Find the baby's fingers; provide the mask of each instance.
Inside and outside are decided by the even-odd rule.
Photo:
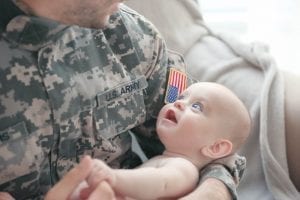
[[[112,169],[110,169],[110,167],[102,161],[100,160],[94,160],[93,163],[93,167],[92,171],[88,177],[86,181],[87,181],[88,185],[94,189],[100,182],[104,181],[111,182]]]

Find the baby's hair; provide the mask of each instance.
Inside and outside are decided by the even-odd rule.
[[[251,132],[253,123],[252,124],[252,119],[249,111],[244,103],[239,97],[235,95],[239,101],[241,105],[241,108],[243,108],[247,116],[247,120],[244,120],[239,123],[243,123],[240,128],[242,130],[238,131],[242,134],[232,134],[233,138],[231,139],[236,140],[233,145],[233,150],[231,151],[235,152],[240,149],[241,145],[245,143],[246,140],[249,136]],[[233,91],[232,93],[234,94]]]

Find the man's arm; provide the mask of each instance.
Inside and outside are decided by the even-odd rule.
[[[191,200],[200,199],[219,200],[230,200],[232,199],[230,194],[224,183],[217,179],[213,178],[208,178],[200,184],[199,185],[194,191],[187,195],[179,199],[182,200]]]
[[[237,200],[237,195],[236,188],[241,178],[246,167],[246,159],[236,154],[216,160],[212,163],[206,166],[201,172],[201,178],[199,186],[190,194],[182,198],[184,200],[202,199],[223,200],[232,199]]]

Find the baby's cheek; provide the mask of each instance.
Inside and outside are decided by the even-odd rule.
[[[187,118],[182,125],[185,130],[192,132],[199,131],[199,121],[195,120],[191,117],[189,118]]]

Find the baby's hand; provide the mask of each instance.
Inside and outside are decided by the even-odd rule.
[[[115,174],[113,169],[109,167],[106,163],[100,160],[96,159],[94,159],[93,162],[93,167],[92,171],[86,180],[88,184],[91,188],[95,188],[101,181],[106,181],[113,187],[115,184],[115,178],[116,180]]]

